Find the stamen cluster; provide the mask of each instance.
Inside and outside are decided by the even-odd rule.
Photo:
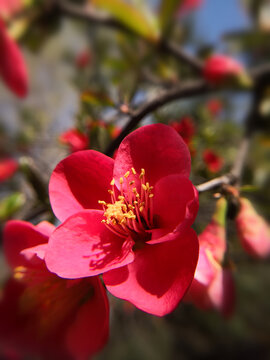
[[[108,228],[119,236],[126,237],[132,233],[143,233],[147,230],[153,228],[153,198],[154,194],[152,193],[153,187],[149,183],[145,181],[145,170],[141,169],[139,177],[141,183],[139,191],[134,186],[135,182],[134,180],[130,181],[129,178],[132,172],[134,178],[137,176],[135,169],[131,167],[131,171],[127,171],[124,176],[119,178],[120,190],[116,188],[114,178],[111,182],[111,189],[108,190],[111,196],[111,203],[107,203],[104,201],[98,201],[103,207],[105,219],[101,220]],[[126,181],[126,189],[124,193],[123,189],[123,185]]]

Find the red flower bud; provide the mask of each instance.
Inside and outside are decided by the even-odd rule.
[[[203,71],[204,76],[206,80],[210,83],[215,85],[219,85],[223,83],[228,80],[237,79],[241,80],[245,72],[244,67],[237,61],[227,56],[221,55],[213,55],[206,60]]]
[[[257,213],[252,205],[248,199],[244,198],[240,198],[240,210],[236,218],[236,225],[240,241],[244,249],[251,255],[258,258],[264,258],[270,255],[270,227],[262,217]]]
[[[0,76],[9,88],[19,97],[24,97],[27,95],[28,87],[28,77],[26,67],[21,53],[16,43],[9,36],[3,22],[0,17],[0,20]]]
[[[187,295],[186,299],[192,302],[198,307],[205,310],[216,309],[221,312],[224,316],[228,316],[232,314],[235,302],[235,292],[233,278],[230,269],[221,267],[226,249],[225,228],[225,222],[227,206],[227,202],[223,197],[217,201],[216,211],[210,223],[199,236],[200,250],[198,264],[196,270],[194,279]]]
[[[18,164],[17,161],[11,158],[8,158],[0,160],[0,183],[8,179],[14,175],[18,168]]]

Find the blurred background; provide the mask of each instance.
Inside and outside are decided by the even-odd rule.
[[[197,68],[176,56],[156,39],[171,43],[202,63],[213,53],[220,53],[239,61],[249,74],[254,74],[270,62],[270,2],[266,0],[228,0],[166,1],[157,0],[109,1],[70,1],[21,0],[19,5],[11,11],[0,10],[0,18],[4,18],[9,35],[18,43],[28,74],[28,94],[19,99],[2,80],[0,84],[0,218],[1,228],[8,219],[21,219],[37,223],[44,219],[56,223],[48,202],[47,187],[51,172],[59,161],[74,151],[89,148],[108,153],[109,146],[130,120],[131,112],[162,93],[202,77]],[[236,301],[234,313],[228,319],[215,309],[204,311],[187,302],[182,302],[174,312],[162,318],[151,316],[122,301],[111,296],[111,333],[108,345],[97,355],[96,359],[136,360],[191,359],[270,359],[270,258],[258,259],[245,252],[239,241],[235,225],[235,209],[230,208],[226,229],[229,257],[236,288]],[[181,134],[190,148],[192,159],[192,181],[196,186],[227,173],[232,169],[251,116],[255,117],[240,186],[241,195],[249,199],[258,213],[269,222],[270,215],[270,139],[269,135],[270,97],[270,82],[261,80],[247,88],[230,83],[171,101],[147,114],[136,126],[159,122],[171,125]],[[220,188],[200,192],[200,210],[193,228],[200,234],[211,220]],[[10,272],[1,251],[0,266],[0,279],[2,286]],[[105,20],[101,21],[84,15],[88,6],[97,14],[101,14]],[[117,26],[106,22],[106,15],[117,20]]]

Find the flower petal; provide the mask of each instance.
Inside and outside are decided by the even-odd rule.
[[[114,160],[101,153],[91,150],[77,152],[67,157],[58,164],[52,174],[49,186],[49,190],[51,205],[56,216],[62,221],[79,211],[86,209],[94,209],[101,208],[97,200],[103,200],[107,202],[111,199],[108,191],[112,177]]]
[[[155,315],[162,316],[171,312],[178,304],[187,290],[193,278],[198,258],[198,243],[197,236],[194,230],[190,229],[184,238],[180,236],[177,240],[155,245],[147,245],[142,249],[137,251],[134,262],[124,267],[108,272],[103,275],[104,282],[108,290],[114,295],[118,297],[129,301],[142,310]]]
[[[133,167],[139,174],[143,167],[146,172],[145,179],[152,186],[160,179],[165,176],[172,174],[177,174],[188,177],[190,173],[191,163],[189,150],[179,134],[177,134],[175,130],[168,126],[161,124],[155,124],[142,127],[129,134],[122,142],[119,147],[115,161],[114,172],[114,176],[117,186],[120,178]],[[140,184],[138,177],[133,177],[139,190]]]
[[[93,277],[83,280],[88,282],[92,285],[94,292],[93,297],[83,304],[79,310],[73,323],[68,330],[66,338],[68,348],[71,354],[77,359],[87,359],[103,347],[107,341],[109,332],[109,305],[105,289],[98,277]]]
[[[28,77],[25,63],[22,55],[18,46],[8,34],[4,24],[0,17],[0,51],[1,55],[0,60],[0,75],[3,79],[6,84],[17,96],[22,97],[26,97],[28,90]]]
[[[191,226],[194,221],[198,211],[199,204],[197,191],[188,178],[178,175],[170,175],[163,178],[158,181],[154,188],[153,209],[154,217],[154,221],[158,229],[159,228],[164,228],[168,230],[167,232],[171,231],[176,227],[184,222],[186,226]]]
[[[3,239],[4,251],[7,259],[11,267],[24,266],[29,265],[28,261],[22,253],[21,255],[21,251],[42,244],[46,244],[48,241],[48,236],[44,235],[39,229],[30,223],[24,221],[16,220],[11,220],[6,223],[3,233]]]
[[[55,226],[52,224],[46,221],[44,221],[40,222],[40,223],[36,225],[36,227],[39,231],[40,232],[44,235],[48,237],[50,236],[55,229]]]
[[[208,295],[210,300],[215,308],[221,312],[224,316],[229,317],[233,313],[235,305],[235,289],[233,277],[230,269],[221,269],[217,273],[215,278],[211,284],[208,290]]]
[[[133,240],[119,237],[106,228],[106,227],[101,221],[103,218],[103,212],[96,210],[86,210],[77,213],[69,218],[53,232],[49,240],[49,243],[45,258],[46,264],[49,270],[61,277],[73,279],[96,275],[104,272],[127,264],[133,261],[134,257],[132,250]]]

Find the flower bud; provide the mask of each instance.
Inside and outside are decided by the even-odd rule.
[[[224,268],[222,265],[223,260],[226,249],[225,228],[225,223],[227,208],[227,202],[224,198],[220,198],[217,202],[216,209],[211,222],[199,236],[200,250],[198,264],[196,270],[194,279],[186,298],[192,302],[199,308],[205,310],[215,309],[222,313],[225,317],[231,315],[234,309],[235,299],[235,292],[233,278],[232,274],[229,268]]]
[[[264,258],[270,255],[270,227],[262,217],[257,213],[249,200],[245,198],[240,198],[240,209],[238,214],[236,218],[236,225],[240,241],[244,249],[251,255],[258,258]]]
[[[232,84],[237,85],[243,87],[249,87],[251,84],[251,80],[245,70],[242,64],[235,60],[227,56],[221,55],[213,55],[207,59],[204,66],[203,73],[205,78],[210,84],[217,85]]]

